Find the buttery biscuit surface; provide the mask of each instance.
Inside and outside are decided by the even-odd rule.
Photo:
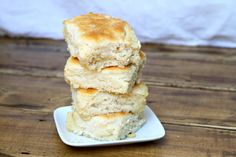
[[[126,22],[117,18],[101,14],[96,14],[90,13],[88,14],[74,17],[74,18],[64,21],[64,36],[66,41],[68,45],[68,49],[72,56],[78,57],[82,65],[86,67],[91,70],[100,70],[105,67],[114,66],[125,66],[131,63],[138,64],[141,59],[139,53],[141,46],[139,41],[130,25]]]

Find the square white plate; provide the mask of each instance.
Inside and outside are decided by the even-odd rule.
[[[120,145],[133,143],[151,141],[156,140],[161,138],[165,136],[165,131],[162,125],[159,120],[156,116],[154,112],[147,106],[145,108],[145,112],[144,112],[146,119],[146,121],[144,125],[135,133],[137,137],[131,138],[127,138],[123,140],[109,141],[99,141],[88,138],[83,136],[79,136],[75,134],[68,131],[67,130],[65,124],[66,126],[66,117],[68,112],[71,111],[71,106],[64,106],[66,107],[61,107],[57,108],[54,112],[54,118],[57,130],[60,137],[63,142],[68,145],[78,147],[98,146],[113,145]]]

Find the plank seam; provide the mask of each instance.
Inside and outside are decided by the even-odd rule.
[[[204,124],[192,123],[178,123],[166,122],[162,122],[162,124],[174,125],[185,126],[199,127],[204,128],[218,129],[222,130],[235,131],[236,131],[236,127],[225,126],[213,125]]]

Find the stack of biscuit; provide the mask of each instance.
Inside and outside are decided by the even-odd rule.
[[[145,61],[145,54],[140,50],[141,46],[134,32],[127,22],[106,15],[89,13],[85,15],[80,16],[64,21],[64,36],[68,46],[68,50],[71,55],[68,59],[64,71],[65,81],[71,86],[72,96],[72,111],[68,113],[66,125],[68,130],[78,134],[93,138],[99,140],[112,140],[125,139],[130,133],[134,133],[145,123],[144,110],[148,94],[148,90],[146,85],[140,81],[141,70]]]

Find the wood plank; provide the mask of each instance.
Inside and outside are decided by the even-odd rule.
[[[0,132],[1,136],[0,141],[0,155],[11,156],[71,156],[108,156],[125,156],[129,157],[138,156],[150,157],[155,156],[161,156],[166,157],[170,156],[189,157],[189,156],[198,157],[212,156],[217,157],[228,157],[236,155],[236,132],[227,130],[205,128],[174,125],[170,124],[165,124],[164,126],[166,130],[166,137],[163,139],[158,141],[143,143],[128,145],[108,147],[75,148],[64,145],[60,140],[55,128],[53,117],[51,112],[33,112],[29,110],[22,111],[17,108],[8,108],[0,107]]]
[[[148,99],[148,104],[160,118],[162,122],[170,124],[175,124],[207,127],[222,128],[232,130],[236,130],[236,92],[212,91],[208,91],[193,89],[187,89],[163,87],[149,85],[149,89],[150,95]],[[62,78],[47,78],[23,76],[3,75],[0,78],[0,106],[7,108],[18,107],[19,110],[31,110],[39,112],[51,112],[57,107],[70,104],[70,94],[69,87]]]
[[[10,49],[25,48],[30,49],[30,48],[38,50],[45,50],[45,49],[49,51],[60,52],[65,52],[66,50],[66,44],[64,40],[54,40],[42,38],[41,39],[39,38],[16,38],[4,37],[0,37],[0,49],[5,48]]]
[[[236,72],[236,55],[231,57],[208,55],[210,54],[201,54],[178,52],[180,53],[170,53],[166,54],[162,53],[147,53],[147,63],[143,72],[143,76],[144,80],[153,84],[161,85],[165,85],[175,87],[189,87],[202,89],[223,90],[232,91],[236,91],[236,75],[232,75]]]
[[[236,92],[211,91],[194,89],[175,88],[165,87],[158,87],[149,85],[149,90],[150,94],[148,104],[157,114],[161,118],[162,122],[176,124],[197,126],[218,128],[222,128],[227,129],[236,130]]]
[[[194,52],[208,54],[208,53],[212,54],[229,55],[234,55],[235,53],[235,49],[231,48],[220,47],[202,46],[187,46],[175,45],[152,43],[142,43],[142,48],[144,51],[153,52]],[[66,44],[64,40],[57,40],[34,38],[18,38],[0,37],[0,48],[6,47],[11,48],[25,47],[30,48],[46,48],[50,50],[60,52],[58,51],[65,52],[66,50]]]
[[[147,63],[143,72],[143,77],[145,81],[152,85],[176,87],[205,89],[214,90],[236,91],[236,75],[232,75],[235,73],[236,57],[235,49],[223,49],[209,48],[202,50],[204,48],[175,48],[169,49],[161,47],[155,47],[156,50],[148,51],[151,49],[144,45],[144,49],[147,49]],[[39,40],[25,40],[25,42],[16,40],[4,40],[3,44],[0,47],[0,73],[12,73],[20,75],[27,75],[53,77],[63,77],[63,70],[66,60],[69,55],[66,51],[66,46],[63,41]]]
[[[62,78],[58,79],[50,78],[51,79],[44,78],[17,76],[5,75],[0,76],[0,106],[7,108],[17,108],[20,110],[29,110],[37,112],[52,112],[56,108],[60,106],[71,105],[70,91],[69,87]]]
[[[178,52],[187,52],[187,53],[191,52],[195,53],[208,54],[215,55],[217,54],[227,56],[235,55],[235,49],[233,48],[220,47],[214,46],[215,47],[209,46],[193,46],[175,45],[166,44],[152,43],[142,43],[142,47],[144,51],[155,52],[164,52],[168,53],[169,52],[173,53]]]
[[[95,148],[74,148],[64,145],[60,140],[57,134],[53,120],[52,113],[55,108],[70,103],[70,93],[68,85],[66,85],[63,79],[63,67],[68,54],[65,53],[65,45],[62,41],[21,39],[14,41],[0,40],[0,135],[0,156],[96,156],[132,156],[136,155],[147,156],[179,156],[183,157],[188,156],[228,156],[226,157],[236,156],[236,99],[234,70],[235,64],[235,49],[198,48],[174,47],[171,48],[160,45],[154,49],[146,47],[148,58],[148,62],[144,71],[144,79],[149,85],[150,93],[148,104],[158,116],[164,124],[167,131],[167,136],[163,139],[159,141],[122,146]]]
[[[27,68],[31,69],[33,68],[37,69],[58,70],[63,70],[64,66],[69,55],[66,51],[62,52],[57,52],[56,50],[48,48],[29,47],[20,47],[22,46],[16,47],[12,47],[8,48],[7,46],[5,47],[0,48],[0,64],[1,68],[5,68],[22,69]]]

